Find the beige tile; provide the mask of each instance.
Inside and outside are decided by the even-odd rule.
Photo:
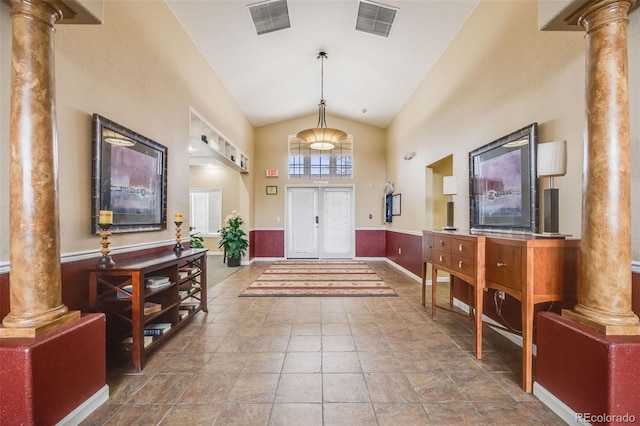
[[[260,353],[248,353],[245,363],[242,369],[242,373],[280,373],[282,369],[285,354],[282,352],[262,352]]]
[[[424,403],[423,406],[429,417],[428,424],[447,425],[488,425],[475,409],[471,403],[467,402],[453,402],[445,403],[441,402],[439,403]],[[524,419],[521,419],[521,421],[515,424],[521,425]]]
[[[446,373],[438,371],[432,371],[428,372],[419,372],[407,374],[407,377],[419,399],[422,402],[438,402],[460,401],[465,399],[459,391],[457,386]]]
[[[120,425],[154,425],[159,424],[172,407],[172,404],[166,404],[159,403],[155,404],[129,404],[125,405],[101,425],[105,426]]]
[[[317,351],[321,351],[321,335],[294,335],[290,338],[287,350],[289,352],[296,352]]]
[[[351,329],[348,323],[322,323],[322,335],[334,335],[351,336]]]
[[[318,373],[322,372],[322,354],[319,352],[287,352],[282,369],[282,373]]]
[[[323,406],[324,426],[352,426],[375,425],[377,424],[372,404],[368,403],[325,403]]]
[[[242,403],[272,403],[274,398],[278,383],[279,378],[279,374],[239,374],[228,396],[227,400],[231,402]]]
[[[226,400],[236,380],[237,374],[229,373],[222,373],[218,374],[197,374],[177,402],[180,404],[201,404],[222,403]]]
[[[371,398],[372,402],[418,402],[419,399],[407,377],[404,373],[366,373],[365,377]]]
[[[386,351],[390,351],[391,349],[387,342],[381,334],[359,334],[353,336],[355,345],[357,350],[361,352],[371,352]]]
[[[362,373],[362,368],[360,362],[359,357],[357,352],[322,352],[322,369],[323,373]]]
[[[135,404],[145,404],[172,403],[177,401],[177,400],[187,388],[190,384],[194,377],[194,374],[181,373],[177,374],[163,374],[154,375],[129,401]]]
[[[449,375],[453,380],[460,391],[468,401],[477,402],[510,402],[515,400],[487,373],[483,372],[466,373],[464,372],[450,372]]]
[[[322,426],[322,404],[305,404],[301,403],[291,404],[281,404],[277,403],[273,405],[269,422],[269,426],[301,426],[302,423],[305,426]]]
[[[209,426],[213,425],[220,414],[225,410],[225,406],[221,404],[178,404],[173,406],[169,412],[159,425],[164,426],[179,425],[200,426]]]
[[[201,373],[239,373],[242,369],[249,354],[240,352],[222,352],[212,354],[202,368]]]
[[[268,423],[271,410],[271,404],[226,404],[223,412],[218,417],[216,421],[216,425],[233,426],[258,426],[267,425]]]
[[[324,402],[367,402],[371,401],[364,376],[363,374],[345,373],[337,373],[335,374],[323,374],[323,398]]]
[[[402,371],[400,364],[392,352],[358,352],[362,368],[364,372],[398,372]]]
[[[374,409],[379,426],[395,426],[399,425],[406,426],[421,426],[429,423],[429,419],[421,404],[414,403],[373,403]]]
[[[321,335],[321,326],[319,318],[317,322],[307,322],[297,323],[293,324],[291,332],[292,336],[305,335]]]
[[[333,351],[341,352],[350,351],[355,351],[356,348],[353,337],[350,335],[343,336],[341,335],[336,336],[332,335],[323,335],[322,338],[322,349],[324,352]]]
[[[163,372],[168,373],[199,373],[212,355],[208,353],[185,353],[178,353],[173,355],[163,368]]]
[[[321,403],[323,391],[322,382],[322,375],[318,373],[311,374],[301,373],[296,373],[292,374],[281,374],[275,398],[275,403]]]

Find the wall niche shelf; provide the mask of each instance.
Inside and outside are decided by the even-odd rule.
[[[248,157],[196,111],[190,107],[190,120],[189,149],[190,165],[201,166],[207,165],[213,162],[227,166],[241,173],[248,174]]]

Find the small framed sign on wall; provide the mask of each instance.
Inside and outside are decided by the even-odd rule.
[[[269,195],[277,195],[277,186],[266,186],[266,194]]]

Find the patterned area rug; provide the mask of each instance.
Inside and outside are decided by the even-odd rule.
[[[244,297],[322,296],[386,297],[398,296],[364,261],[276,261],[239,296]]]

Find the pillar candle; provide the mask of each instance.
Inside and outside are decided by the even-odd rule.
[[[99,223],[102,224],[112,224],[113,220],[113,215],[112,211],[106,210],[100,210],[99,215]]]

